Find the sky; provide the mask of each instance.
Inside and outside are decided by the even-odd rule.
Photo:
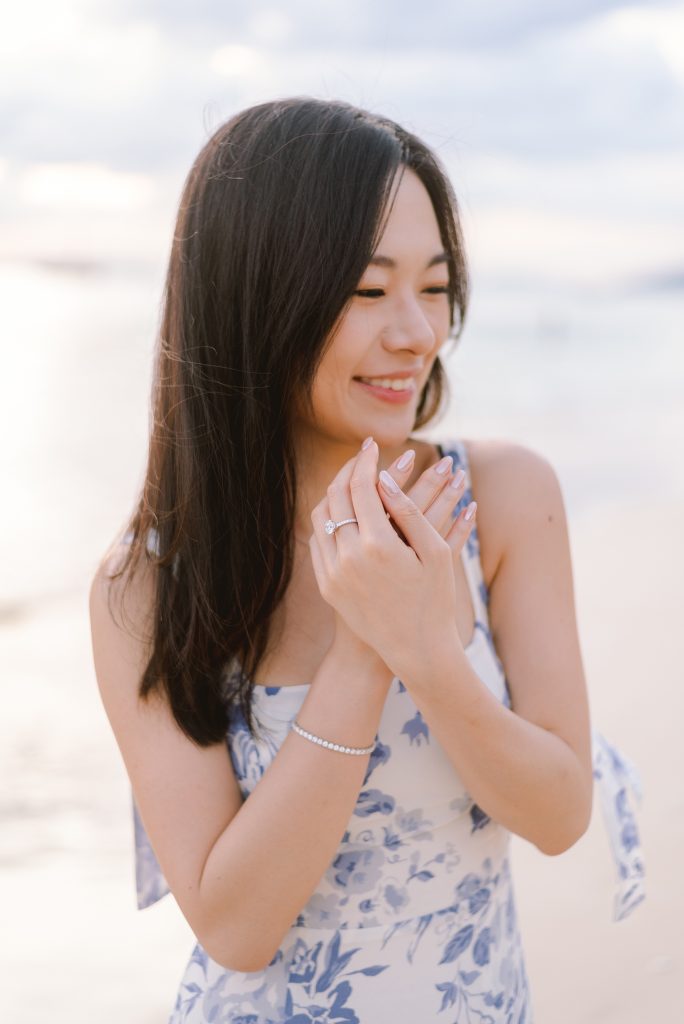
[[[40,1],[7,9],[0,44],[0,261],[159,268],[166,260],[180,188],[196,154],[218,123],[250,104],[291,94],[344,99],[395,118],[433,145],[447,167],[460,202],[471,263],[490,280],[569,281],[588,286],[684,286],[684,4],[580,0],[397,2],[290,0],[287,4],[165,0],[69,0],[57,5]]]

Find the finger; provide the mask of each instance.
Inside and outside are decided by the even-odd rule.
[[[416,504],[422,511],[426,510],[444,485],[449,482],[453,460],[451,455],[442,458],[425,470],[411,488],[410,495]],[[409,448],[386,469],[403,490],[413,470],[415,461],[415,450]]]
[[[325,562],[315,529],[309,540],[309,547],[314,573],[318,587],[321,592],[325,589],[325,585],[327,578],[327,571],[325,566]]]
[[[421,562],[425,562],[435,555],[443,544],[443,540],[439,534],[427,520],[410,496],[406,494],[388,472],[384,470],[380,474],[380,480],[377,492],[383,504],[390,514]]]
[[[335,536],[326,532],[325,523],[333,517],[330,512],[328,498],[324,497],[315,510],[316,516],[314,524],[314,530],[323,566],[327,574],[331,574],[334,568],[337,554],[337,544]],[[314,521],[314,515],[311,520]]]
[[[453,464],[453,456],[446,455],[423,471],[411,489],[411,498],[422,511],[427,511],[432,503],[450,481]]]
[[[390,474],[397,482],[402,489],[405,489],[414,467],[415,461],[415,450],[410,448],[390,464],[387,469]],[[385,515],[396,534],[406,543],[406,539],[403,535],[400,529],[391,517],[390,513],[386,511]],[[376,493],[379,485],[376,478]],[[424,512],[424,507],[420,509]],[[413,497],[412,490],[410,495]]]
[[[473,500],[466,507],[461,509],[460,513],[455,517],[454,521],[445,538],[451,549],[454,555],[460,554],[475,526],[477,507],[477,502]],[[467,520],[465,516],[471,513],[471,517]]]
[[[461,496],[465,487],[465,474],[461,468],[452,475],[453,459],[451,455],[444,456],[425,469],[409,491],[405,487],[413,468],[415,451],[409,449],[388,467],[388,472],[412,499],[434,528],[443,536],[450,526],[454,508]]]
[[[403,487],[408,480],[413,470],[415,462],[415,449],[408,448],[396,459],[387,468],[388,470],[401,486]]]
[[[433,527],[444,537],[451,527],[455,511],[464,494],[466,483],[466,475],[463,469],[459,468],[454,474],[449,474],[447,482],[438,492],[424,514]],[[412,491],[410,496],[415,502],[415,496]]]
[[[347,523],[331,534],[325,532],[324,525],[326,520],[331,520],[339,522],[356,516],[350,490],[352,474],[364,450],[360,451],[344,464],[328,486],[325,499],[320,503],[320,507],[325,509],[325,515],[321,517],[320,534],[321,544],[330,560],[330,565],[334,563],[340,543],[350,543],[350,537],[358,533],[358,525],[353,523]]]
[[[379,449],[374,440],[367,449],[361,451],[352,472],[350,482],[350,494],[354,509],[353,513],[358,519],[358,529],[362,538],[367,539],[372,537],[390,539],[395,538],[395,532],[388,521],[387,514],[377,490],[377,476]]]

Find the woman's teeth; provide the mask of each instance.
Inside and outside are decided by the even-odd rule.
[[[374,386],[379,387],[389,388],[393,390],[407,390],[413,388],[413,378],[394,379],[390,378],[370,378],[360,377],[356,379]]]

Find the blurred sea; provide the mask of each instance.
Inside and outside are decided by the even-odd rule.
[[[2,431],[2,470],[6,499],[3,508],[3,555],[0,600],[5,607],[34,603],[79,587],[95,556],[125,516],[142,479],[147,432],[151,360],[163,282],[146,265],[110,271],[57,265],[53,268],[0,264],[0,299],[4,316]],[[493,281],[475,286],[465,331],[458,347],[447,356],[453,395],[448,416],[424,435],[438,437],[446,431],[510,437],[539,448],[557,467],[571,514],[581,515],[598,501],[630,501],[637,489],[661,498],[681,498],[684,493],[684,343],[684,289],[650,291],[643,285],[619,290],[546,287]]]
[[[149,265],[104,267],[0,263],[0,304],[3,311],[1,434],[0,647],[3,711],[0,721],[0,899],[3,921],[0,955],[4,1014],[15,1024],[38,1021],[163,1024],[193,940],[171,899],[139,915],[135,913],[127,781],[97,696],[91,661],[86,592],[97,561],[126,518],[142,480],[148,424],[151,361],[161,299],[162,275]],[[576,560],[577,604],[594,708],[614,718],[632,756],[641,761],[655,723],[644,723],[643,676],[629,677],[629,657],[646,672],[657,653],[649,644],[681,616],[681,528],[684,523],[684,288],[639,281],[609,288],[476,279],[464,337],[447,360],[453,399],[446,417],[422,436],[506,437],[532,447],[551,460],[562,484]],[[628,1002],[611,1004],[585,973],[582,1022],[646,1020],[639,994],[657,973],[660,992],[673,986],[683,958],[668,946],[666,929],[660,947],[639,960]],[[665,817],[683,810],[681,795],[658,796],[666,767],[657,757],[647,768],[653,865]],[[673,645],[648,681],[651,703],[659,691],[666,704],[653,714],[680,717],[682,697],[669,704],[681,666]],[[533,888],[522,871],[519,899],[526,910],[534,993],[537,971],[538,1011],[544,1010],[545,994]],[[588,871],[582,850],[547,861],[542,872],[558,880],[571,862]],[[607,858],[587,902],[600,894],[599,918],[607,917],[610,897],[601,887],[613,870]],[[553,1016],[554,1024],[575,1023],[576,991],[566,1017]],[[658,896],[634,917],[658,913]],[[623,971],[637,946],[615,961]],[[625,711],[622,692],[633,702]]]

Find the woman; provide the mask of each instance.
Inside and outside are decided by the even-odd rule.
[[[141,499],[124,535],[104,557],[90,590],[93,647],[99,689],[133,786],[138,844],[139,906],[172,891],[198,940],[178,992],[171,1022],[448,1021],[530,1022],[532,1011],[509,868],[509,833],[516,832],[550,855],[563,852],[586,832],[592,805],[592,748],[588,703],[576,626],[566,517],[556,475],[546,459],[515,443],[452,439],[435,446],[411,435],[437,416],[447,384],[438,353],[446,341],[460,336],[467,307],[468,280],[456,199],[440,163],[422,142],[393,122],[340,102],[293,98],[252,106],[220,127],[200,152],[184,188],[171,253],[155,372],[149,459]]]

